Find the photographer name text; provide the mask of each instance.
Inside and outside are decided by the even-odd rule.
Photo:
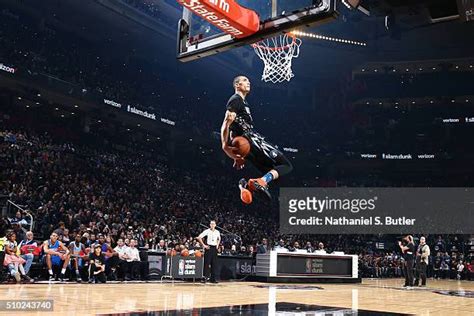
[[[416,218],[398,217],[382,216],[374,216],[354,218],[348,218],[344,216],[337,217],[333,216],[312,216],[304,218],[298,218],[295,216],[290,216],[289,219],[289,224],[292,226],[371,226],[375,225],[380,226],[411,226],[415,225]]]

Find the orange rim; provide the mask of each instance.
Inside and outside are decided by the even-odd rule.
[[[276,47],[271,47],[260,45],[258,44],[262,42],[263,41],[256,42],[258,43],[251,44],[252,47],[272,51],[284,50],[292,46],[296,43],[296,37],[295,35],[291,33],[287,33],[286,36],[288,36],[292,38],[292,42],[289,44],[284,46]]]

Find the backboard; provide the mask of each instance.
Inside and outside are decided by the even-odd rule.
[[[337,0],[176,0],[182,4],[187,2],[183,9],[183,16],[178,25],[177,43],[178,59],[185,62],[209,56],[238,47],[251,44],[292,30],[301,27],[308,27],[329,22],[337,18],[336,4]],[[224,32],[222,25],[218,28],[203,17],[196,14],[203,4],[212,5],[218,9],[229,11],[229,4],[232,11],[236,6],[244,8],[233,15],[240,18],[245,14],[247,19],[245,23],[249,26],[241,32],[237,31],[231,34]],[[247,8],[253,11],[256,15],[249,15]]]

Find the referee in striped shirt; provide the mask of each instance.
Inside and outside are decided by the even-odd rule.
[[[205,281],[209,280],[210,277],[210,283],[218,283],[216,280],[217,256],[217,247],[219,246],[221,239],[220,232],[216,228],[216,221],[212,220],[210,223],[210,228],[203,231],[197,238],[199,242],[205,250],[204,265],[204,271]],[[203,238],[206,237],[207,244],[204,243]]]

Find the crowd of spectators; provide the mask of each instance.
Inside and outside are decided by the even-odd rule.
[[[99,239],[113,250],[122,242],[129,246],[133,241],[139,249],[164,251],[173,249],[179,252],[185,249],[192,251],[201,250],[195,238],[210,219],[216,219],[220,229],[225,233],[219,252],[223,255],[253,256],[260,251],[274,247],[291,251],[320,251],[320,245],[327,252],[341,251],[360,254],[360,267],[363,277],[398,277],[402,274],[400,267],[402,259],[399,253],[381,253],[371,250],[374,236],[350,235],[311,235],[283,236],[278,233],[277,220],[271,206],[259,206],[259,212],[241,207],[232,190],[225,189],[232,186],[224,177],[213,174],[181,170],[154,160],[153,157],[76,145],[72,143],[57,143],[51,135],[22,131],[6,130],[1,132],[0,155],[3,183],[0,191],[16,204],[24,207],[33,215],[35,223],[33,232],[25,233],[31,220],[19,211],[4,226],[9,226],[19,242],[33,240],[32,233],[39,238],[39,246],[55,231],[59,239],[67,248],[76,238],[88,249]],[[471,258],[464,257],[464,241],[455,236],[452,240],[441,237],[436,240],[428,238],[436,255],[432,257],[430,275],[434,277],[468,277],[469,264],[464,264],[458,276],[460,262],[470,262]],[[20,244],[25,256],[25,273],[29,271],[31,264],[29,249]],[[137,267],[138,274],[145,275],[141,267]],[[117,273],[122,271],[117,264]],[[215,183],[226,183],[216,187]]]
[[[427,239],[427,243],[433,251],[428,259],[427,273],[428,277],[439,279],[467,279],[472,280],[474,276],[474,270],[472,265],[474,258],[468,251],[468,245],[469,241],[454,235],[429,235]],[[403,270],[404,258],[399,252],[385,252],[378,250],[372,252],[359,255],[359,267],[364,277],[384,278],[385,277],[398,277],[403,276],[404,272]]]

